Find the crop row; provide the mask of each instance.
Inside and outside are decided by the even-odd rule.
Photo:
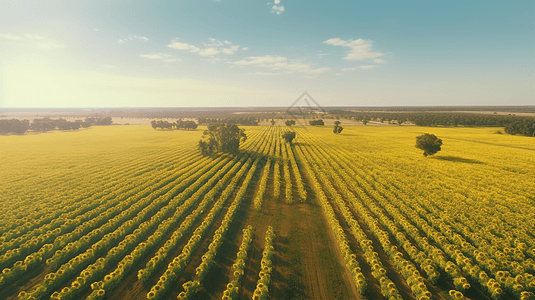
[[[406,249],[407,253],[412,254],[415,261],[423,257],[418,255],[419,250],[409,243],[409,239],[402,234],[391,221],[386,222],[388,216],[382,215],[381,210],[385,209],[394,219],[395,223],[400,224],[417,244],[420,249],[436,262],[453,281],[457,288],[463,290],[469,286],[464,278],[463,273],[467,274],[484,289],[488,290],[490,295],[495,298],[499,298],[502,293],[500,283],[505,284],[508,293],[520,298],[530,293],[522,289],[519,281],[528,280],[533,275],[526,273],[519,277],[513,278],[505,272],[487,270],[494,274],[499,281],[488,277],[486,273],[481,271],[485,264],[476,265],[469,258],[474,258],[474,254],[481,253],[459,235],[454,233],[456,226],[449,227],[444,223],[437,223],[435,215],[439,212],[433,209],[428,201],[415,202],[414,199],[422,199],[418,196],[405,196],[398,188],[412,185],[401,185],[396,178],[390,178],[388,182],[380,176],[362,174],[366,170],[371,170],[371,160],[357,166],[339,168],[344,171],[353,172],[348,178],[356,178],[359,183],[349,184],[353,186],[362,186],[364,190],[355,189],[355,191],[374,212],[382,222],[398,240]],[[359,160],[349,159],[350,155],[346,150],[340,148],[328,152],[344,154],[338,156],[340,160],[346,160],[348,164],[352,164]],[[428,238],[432,239],[445,253],[428,243],[426,238],[422,238],[418,232],[424,232]],[[382,174],[380,167],[375,164],[373,173]],[[437,230],[427,224],[424,219],[433,221]],[[445,255],[452,257],[455,263],[446,260]],[[388,195],[388,200],[384,199],[382,195]],[[381,208],[376,205],[375,200],[379,203]],[[332,156],[331,159],[337,160],[336,156]],[[439,213],[443,217],[449,215]],[[368,193],[372,198],[366,198]],[[390,186],[386,190],[384,186]],[[444,237],[442,233],[448,233]],[[529,262],[529,259],[522,262]],[[410,221],[405,218],[409,217]]]
[[[248,225],[243,231],[243,235],[242,242],[238,250],[237,255],[232,267],[233,270],[232,279],[226,287],[227,287],[223,293],[222,300],[228,300],[237,299],[240,285],[244,274],[249,251],[251,247],[254,235],[254,230],[252,226]]]
[[[124,194],[113,192],[111,200],[107,202],[103,201],[99,202],[101,206],[88,211],[74,221],[67,219],[64,225],[42,235],[37,239],[32,239],[30,244],[22,251],[18,251],[16,258],[26,256],[24,260],[17,263],[0,277],[0,283],[5,283],[15,279],[28,270],[45,260],[51,267],[56,269],[61,264],[88,248],[95,242],[114,229],[115,224],[119,224],[133,216],[153,199],[169,191],[172,181],[178,183],[187,179],[192,172],[188,172],[177,178],[173,175],[158,183],[158,177],[145,184],[135,182],[129,186],[134,195]],[[185,189],[187,181],[172,192],[176,192],[180,188]],[[166,188],[158,190],[161,186]],[[33,243],[37,240],[41,243]],[[45,242],[53,242],[45,245]]]
[[[190,180],[176,180],[174,184],[168,184],[166,189],[157,192],[153,192],[148,196],[136,202],[102,226],[90,232],[87,239],[81,238],[80,246],[67,248],[68,253],[76,253],[83,249],[88,249],[83,253],[78,255],[59,267],[58,271],[50,274],[53,278],[49,281],[46,280],[34,288],[37,295],[45,294],[56,288],[65,280],[70,276],[84,268],[101,255],[113,247],[127,236],[134,232],[136,227],[140,225],[147,220],[162,207],[166,207],[170,200],[174,200],[171,207],[180,205],[179,198],[182,202],[212,176],[211,172],[205,173],[196,180],[195,183],[191,184],[192,179],[202,174],[204,168],[195,173]],[[227,160],[222,160],[210,170],[218,170],[227,163]],[[71,256],[65,253],[61,253],[57,258],[60,262]],[[53,256],[48,263],[54,263],[56,260]],[[174,198],[180,191],[183,197]],[[169,214],[172,210],[166,209],[164,215]],[[207,165],[211,165],[206,160]]]
[[[359,293],[364,294],[367,286],[366,279],[359,266],[356,256],[350,247],[345,233],[336,216],[335,212],[330,204],[327,196],[323,190],[322,185],[317,178],[315,173],[308,163],[303,163],[306,172],[311,181],[311,185],[316,194],[328,224],[336,240],[338,248],[341,253],[345,263],[346,267],[349,271]],[[296,155],[301,162],[306,162],[305,155],[299,148],[296,151]]]
[[[170,287],[182,273],[191,259],[193,255],[197,250],[203,237],[213,224],[215,222],[217,214],[220,212],[223,206],[222,203],[217,203],[199,227],[194,231],[193,235],[183,249],[180,255],[174,258],[158,281],[156,285],[153,286],[147,296],[148,299],[159,299],[168,291]],[[260,156],[257,156],[253,163],[251,156],[245,165],[249,166],[252,161],[252,166],[248,171],[240,189],[238,191],[232,205],[229,207],[226,215],[222,222],[222,225],[230,222],[234,213],[241,202],[248,186],[256,170]],[[228,195],[230,196],[233,187],[228,188]],[[260,151],[265,147],[265,140]],[[243,168],[241,171],[245,172],[248,168]],[[228,224],[220,227],[221,228],[228,226]]]
[[[254,293],[252,299],[255,300],[264,300],[269,299],[269,287],[271,283],[272,265],[272,261],[274,253],[274,248],[273,244],[275,236],[274,229],[269,225],[265,235],[265,242],[264,249],[262,255],[261,265],[261,269]]]

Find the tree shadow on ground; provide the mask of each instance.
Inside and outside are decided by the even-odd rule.
[[[442,160],[446,161],[457,162],[473,164],[486,164],[482,162],[474,159],[470,159],[454,156],[435,156],[434,159]]]

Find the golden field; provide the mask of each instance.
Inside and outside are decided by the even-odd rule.
[[[0,171],[2,200],[0,230],[0,299],[268,299],[533,299],[535,290],[535,138],[495,133],[502,128],[455,128],[404,126],[344,126],[344,131],[334,135],[331,126],[313,127],[245,126],[248,137],[237,157],[225,154],[202,158],[197,145],[205,127],[194,130],[155,130],[146,125],[98,126],[76,131],[0,136]],[[443,140],[442,151],[426,158],[415,146],[415,136],[431,132]],[[292,147],[280,137],[287,129],[298,133]]]

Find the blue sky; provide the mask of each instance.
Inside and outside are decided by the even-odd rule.
[[[323,106],[349,105],[390,106],[399,105],[535,105],[535,1],[310,1],[292,0],[262,1],[212,0],[178,1],[143,1],[3,0],[0,5],[0,107],[115,107],[288,106],[306,90]]]

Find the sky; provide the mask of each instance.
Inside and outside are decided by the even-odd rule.
[[[98,0],[1,0],[0,5],[0,107],[182,107],[289,106],[306,90],[321,106],[447,106],[470,105],[535,105],[535,1],[456,1],[382,1],[228,0],[120,1]]]

